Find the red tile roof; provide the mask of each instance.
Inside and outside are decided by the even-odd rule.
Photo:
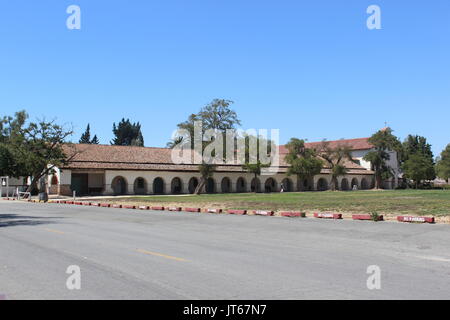
[[[172,162],[171,153],[172,149],[166,148],[104,145],[85,144],[64,145],[65,152],[68,158],[72,158],[69,164],[63,167],[63,169],[98,169],[103,170],[107,169],[112,170],[140,170],[163,171],[194,171],[198,172],[198,164],[176,164]],[[372,174],[373,172],[366,169],[353,162],[347,162],[346,167],[350,169],[351,173]],[[228,172],[245,172],[240,165],[218,165],[215,171]],[[285,154],[280,154],[280,168],[279,172],[286,172],[288,166],[284,159]],[[324,167],[324,173],[328,173],[328,169]],[[280,146],[280,149],[285,146]]]
[[[369,138],[358,138],[354,139],[344,139],[331,141],[327,141],[329,144],[329,148],[333,148],[339,145],[344,145],[348,146],[353,150],[363,150],[370,149],[373,147],[368,141]],[[305,145],[306,148],[315,148],[319,147],[322,142],[306,142]],[[285,145],[281,145],[283,146],[280,146],[280,154],[286,154],[289,152],[288,151]]]

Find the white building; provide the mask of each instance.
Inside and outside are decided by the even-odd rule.
[[[76,144],[68,153],[75,152],[76,156],[68,165],[57,169],[55,174],[49,177],[50,193],[64,195],[72,195],[73,190],[78,195],[112,195],[155,194],[186,194],[193,193],[200,180],[197,164],[174,164],[171,159],[171,149],[146,147]],[[285,146],[280,146],[280,166],[278,172],[273,175],[256,177],[242,169],[241,165],[218,165],[214,174],[213,178],[209,179],[206,186],[206,193],[246,192],[258,191],[263,192],[279,192],[282,185],[284,191],[327,190],[331,182],[331,177],[328,169],[324,167],[319,175],[315,176],[313,181],[297,181],[297,177],[285,175],[288,167],[283,158],[287,152]],[[337,144],[346,144],[351,148],[355,162],[347,162],[348,174],[338,178],[338,189],[343,190],[352,190],[354,185],[359,189],[369,189],[374,187],[374,174],[369,164],[361,158],[373,148],[368,142],[368,138],[357,139],[330,141],[330,145]],[[392,153],[390,162],[394,170],[398,172],[396,153]],[[394,187],[397,183],[396,179],[389,182],[387,187]],[[320,143],[307,143],[306,146],[311,148]]]

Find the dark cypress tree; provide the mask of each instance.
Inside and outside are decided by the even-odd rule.
[[[99,144],[99,141],[97,135],[94,135],[94,136],[90,143],[93,144]]]
[[[79,141],[80,144],[89,144],[91,143],[90,134],[90,126],[88,123],[86,130],[81,136],[80,140]]]
[[[135,123],[131,123],[129,119],[125,120],[123,117],[117,126],[113,122],[113,132],[115,137],[111,142],[112,145],[133,146],[144,146],[144,141],[143,136],[141,130],[141,126],[139,122]]]

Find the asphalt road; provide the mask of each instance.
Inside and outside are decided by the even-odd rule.
[[[164,212],[101,208],[68,205],[21,203],[0,201],[0,298],[3,294],[8,299],[450,299],[450,225],[424,225],[389,222],[337,221],[313,219]],[[80,266],[81,273],[81,290],[70,290],[66,288],[67,268],[72,265]],[[381,289],[369,290],[366,283],[369,276],[366,269],[371,265],[379,266]]]

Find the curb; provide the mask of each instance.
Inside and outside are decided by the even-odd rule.
[[[209,208],[204,211],[207,213],[222,213],[222,209],[219,209]]]
[[[245,215],[247,214],[247,210],[228,210],[226,211],[230,214]]]
[[[255,210],[252,212],[256,215],[267,216],[272,216],[274,215],[274,211],[260,210]]]
[[[342,214],[334,213],[319,213],[315,212],[314,215],[315,218],[330,219],[342,219]]]
[[[184,208],[184,211],[189,212],[201,212],[201,208]]]
[[[369,214],[353,214],[352,217],[353,220],[373,220],[372,216]],[[383,215],[379,215],[377,220],[375,221],[384,221],[384,219]]]
[[[182,211],[182,208],[180,207],[168,207],[167,210],[170,211]]]
[[[280,216],[285,217],[300,217],[304,218],[306,217],[306,213],[304,212],[280,212]]]
[[[397,216],[397,221],[401,222],[418,223],[428,223],[432,224],[435,223],[435,219],[434,217],[414,216]]]

